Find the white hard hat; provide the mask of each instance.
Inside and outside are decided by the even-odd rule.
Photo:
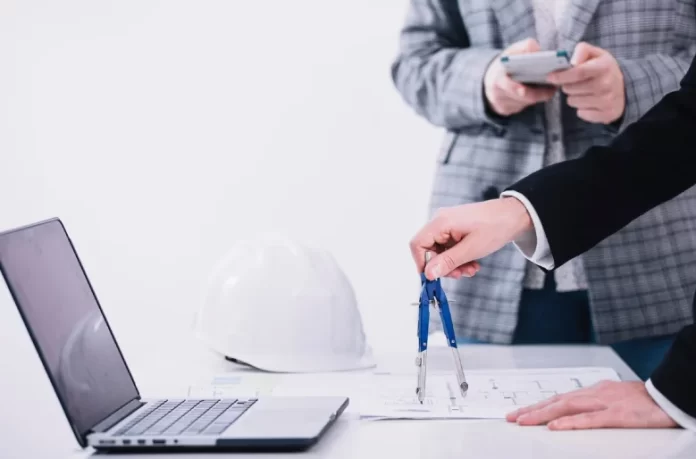
[[[196,322],[196,333],[209,347],[228,358],[262,370],[277,372],[325,372],[369,368],[375,365],[371,349],[366,340],[362,321],[353,288],[333,257],[326,251],[308,247],[283,235],[266,233],[255,239],[239,242],[213,271]]]

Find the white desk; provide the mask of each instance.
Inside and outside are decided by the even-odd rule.
[[[414,458],[536,458],[650,458],[696,458],[696,435],[679,429],[659,430],[611,430],[552,432],[543,427],[521,427],[502,421],[360,421],[349,414],[340,418],[322,441],[304,455],[314,458],[369,458],[373,457]],[[463,348],[461,352],[467,368],[509,368],[569,366],[607,366],[615,368],[623,379],[638,379],[610,348],[577,346],[554,347],[538,346],[512,347],[474,345]],[[0,432],[2,457],[83,459],[92,456],[92,452],[79,450],[57,404],[51,401],[53,393],[43,390],[29,410],[39,410],[39,406],[45,406],[40,417],[32,424],[11,426],[14,433]],[[167,395],[182,395],[191,377],[228,371],[248,371],[205,352],[198,352],[185,358],[180,356],[175,360],[131,362],[132,369],[144,395],[165,391]],[[447,349],[430,348],[429,371],[450,370],[451,362]],[[413,368],[413,354],[384,356],[379,360],[393,371]],[[229,455],[233,457],[295,457],[299,455],[254,454],[250,455]],[[176,454],[176,458],[209,457],[213,456]],[[3,411],[0,415],[7,420],[12,414]],[[181,384],[166,383],[178,378]],[[153,457],[145,455],[119,457]]]

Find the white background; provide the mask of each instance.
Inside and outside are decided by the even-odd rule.
[[[417,299],[419,281],[408,250],[408,240],[425,221],[436,156],[442,132],[416,116],[400,99],[389,76],[407,4],[406,0],[296,1],[188,0],[82,0],[0,0],[0,229],[6,229],[51,217],[60,216],[69,231],[128,360],[147,359],[155,366],[159,357],[190,345],[193,318],[211,269],[235,242],[267,230],[283,231],[332,252],[355,289],[369,342],[377,350],[415,348],[416,309],[408,304]],[[4,283],[0,292],[0,354],[4,363],[0,397],[9,398],[19,384],[44,388],[47,382]],[[2,415],[4,426],[12,420]]]

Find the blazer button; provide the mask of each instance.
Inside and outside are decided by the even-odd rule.
[[[496,199],[500,197],[500,192],[498,188],[494,186],[491,186],[487,188],[486,189],[482,194],[483,199],[486,200]]]

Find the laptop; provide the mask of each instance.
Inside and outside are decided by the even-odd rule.
[[[316,443],[344,411],[349,402],[348,397],[236,397],[209,399],[142,398],[73,244],[62,222],[55,218],[0,233],[0,269],[76,438],[80,446],[117,452],[174,450],[197,451],[304,451]]]

